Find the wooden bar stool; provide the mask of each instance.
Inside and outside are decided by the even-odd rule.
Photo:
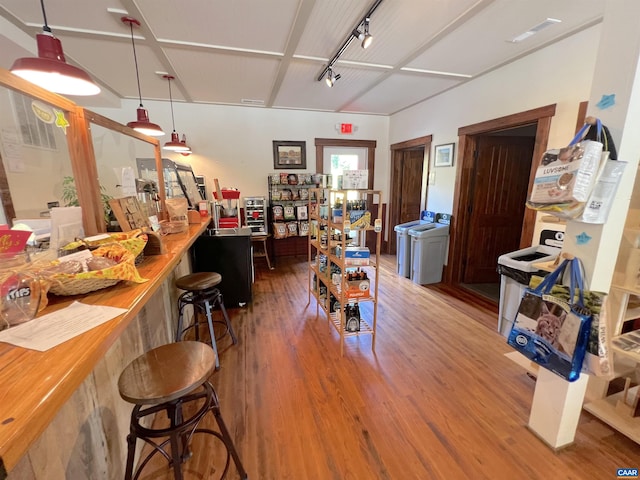
[[[178,299],[178,322],[175,341],[181,341],[188,330],[193,329],[196,340],[200,340],[199,326],[205,321],[200,321],[198,313],[203,313],[207,322],[212,347],[215,353],[215,364],[216,370],[220,368],[217,346],[217,341],[213,327],[214,323],[224,324],[226,329],[225,334],[228,332],[231,337],[233,344],[237,344],[237,339],[225,307],[222,294],[216,286],[223,280],[218,272],[197,272],[179,278],[175,281],[175,285],[178,289],[185,290]],[[193,323],[187,326],[184,325],[184,310],[187,305],[193,305],[194,315]],[[213,310],[217,304],[221,309],[225,322],[213,320]]]
[[[270,235],[256,235],[251,237],[252,243],[257,244],[261,243],[262,244],[261,248],[257,249],[254,246],[253,253],[253,258],[265,258],[269,269],[273,270],[274,268],[271,264],[269,255],[268,254],[267,241]]]
[[[135,405],[131,414],[130,431],[127,437],[128,448],[125,475],[125,480],[137,479],[148,462],[158,453],[166,459],[172,469],[176,480],[183,480],[182,464],[191,457],[190,443],[194,434],[209,434],[222,441],[226,450],[226,462],[220,478],[226,478],[232,457],[241,479],[248,478],[220,412],[218,397],[213,387],[207,380],[214,370],[215,354],[207,344],[194,341],[184,341],[169,344],[153,349],[132,361],[122,372],[118,381],[119,394],[126,401]],[[143,426],[141,422],[149,425],[149,416],[163,411],[169,421],[169,427],[157,428]],[[134,461],[137,438],[152,447],[152,451],[142,458],[134,472]],[[209,411],[213,412],[219,431],[198,427],[201,421]]]

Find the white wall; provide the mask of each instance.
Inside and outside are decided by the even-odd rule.
[[[389,140],[391,144],[426,135],[433,134],[433,146],[456,142],[456,156],[453,167],[440,167],[432,170],[435,174],[435,183],[428,187],[427,209],[442,212],[451,212],[453,207],[454,187],[457,164],[457,130],[461,127],[551,104],[557,104],[556,113],[552,121],[548,148],[564,146],[573,138],[579,103],[589,99],[601,27],[597,25],[549,47],[401,112],[391,116]],[[592,105],[588,113],[598,116]],[[388,191],[390,185],[384,185],[384,189]]]
[[[182,163],[191,163],[195,173],[206,177],[209,196],[213,190],[213,179],[218,177],[221,187],[237,187],[243,196],[268,196],[267,175],[276,171],[273,167],[272,140],[306,141],[307,170],[294,170],[298,173],[315,172],[315,138],[333,138],[377,141],[374,185],[375,189],[384,189],[388,184],[389,166],[388,117],[262,108],[178,103],[174,102],[174,113],[178,134],[185,134],[194,154],[187,157],[173,153],[163,152],[163,156]],[[167,134],[160,139],[162,144],[169,139],[171,128],[170,106],[167,102],[143,101],[151,121],[162,126]],[[99,113],[124,124],[134,119],[139,101],[124,100],[122,109],[93,109]],[[340,135],[334,127],[339,123],[352,123],[358,130],[352,135]]]

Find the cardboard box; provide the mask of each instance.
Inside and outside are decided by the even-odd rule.
[[[364,266],[369,265],[370,257],[370,253],[368,247],[346,247],[344,254],[344,262],[345,266]]]
[[[370,295],[370,283],[369,279],[361,279],[363,280],[347,281],[345,283],[346,289],[345,293],[347,298],[351,299],[356,298],[368,298]]]

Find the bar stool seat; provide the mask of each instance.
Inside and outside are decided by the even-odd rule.
[[[207,380],[214,370],[215,354],[207,344],[194,341],[183,341],[155,348],[132,361],[122,372],[118,381],[120,396],[126,401],[135,405],[131,414],[130,432],[127,438],[128,449],[125,480],[136,479],[155,454],[162,454],[172,468],[176,480],[183,479],[182,464],[191,457],[190,443],[194,434],[205,434],[212,435],[223,442],[226,450],[226,462],[220,478],[225,478],[232,458],[241,478],[246,479],[247,475],[220,412],[218,397],[213,387]],[[161,412],[166,413],[170,426],[162,428],[145,427],[140,422],[149,423],[146,417]],[[137,438],[145,442],[153,448],[141,461],[134,474],[134,461]],[[214,415],[220,432],[198,427],[201,421],[210,410]],[[185,417],[185,407],[191,404],[197,407],[197,411]]]
[[[212,289],[221,283],[222,279],[221,273],[213,272],[198,272],[179,277],[175,282],[176,287],[182,290],[191,291],[202,291]]]
[[[216,339],[213,324],[217,323],[225,325],[225,334],[229,333],[233,343],[237,345],[237,339],[224,304],[222,293],[216,287],[222,282],[222,276],[216,272],[196,272],[181,277],[175,280],[175,285],[178,289],[185,290],[178,299],[178,322],[175,341],[181,341],[188,330],[193,329],[196,340],[200,340],[200,325],[206,321],[208,326],[211,344],[215,354],[215,368],[220,369],[217,342],[223,335]],[[194,311],[193,323],[184,326],[184,311],[187,305],[193,305]],[[223,315],[224,321],[213,321],[213,310],[217,304]],[[204,314],[206,320],[200,321],[198,313]]]

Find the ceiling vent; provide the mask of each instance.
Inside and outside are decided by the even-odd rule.
[[[555,24],[561,23],[561,20],[552,18],[547,18],[546,20],[532,27],[526,31],[507,41],[514,43],[519,43],[532,36],[544,29]]]

